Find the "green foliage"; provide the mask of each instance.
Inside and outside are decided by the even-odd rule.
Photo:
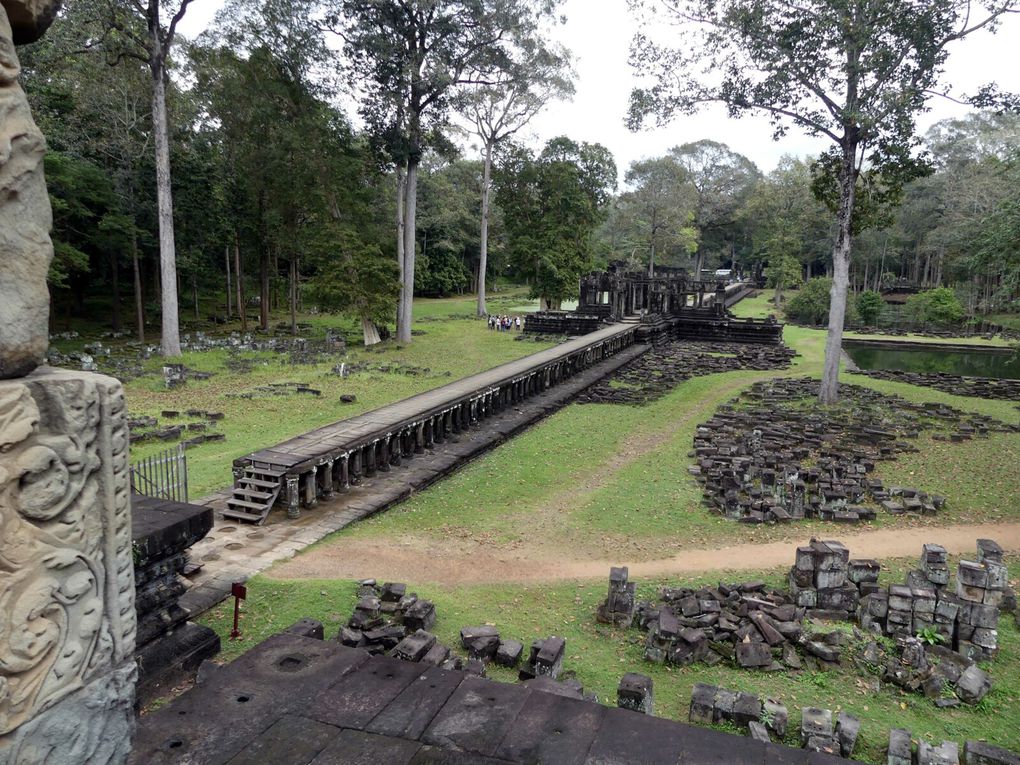
[[[952,289],[943,287],[914,294],[909,296],[904,307],[905,313],[917,322],[944,325],[958,324],[964,318],[964,310],[962,305]]]
[[[778,291],[791,288],[800,283],[802,277],[800,264],[792,255],[778,255],[765,269],[767,285],[774,288]]]
[[[926,627],[918,632],[916,637],[924,643],[928,645],[939,645],[945,642],[945,638],[935,627]]]
[[[798,322],[811,325],[822,325],[828,320],[830,293],[832,285],[832,280],[828,278],[814,278],[807,281],[801,288],[794,297],[789,300],[785,308],[786,315],[791,319]]]
[[[868,290],[862,292],[857,296],[856,305],[858,315],[863,323],[869,325],[874,325],[877,321],[884,307],[884,302],[879,292]]]
[[[513,270],[531,285],[532,296],[557,301],[575,297],[579,276],[592,265],[594,232],[605,216],[610,193],[616,187],[616,168],[609,150],[599,144],[577,143],[565,137],[551,139],[537,157],[523,147],[512,147],[502,159],[495,177],[496,198],[502,209],[508,238],[510,258]]]

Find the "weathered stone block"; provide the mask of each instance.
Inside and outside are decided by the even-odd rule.
[[[1020,765],[1020,756],[1008,750],[979,741],[967,741],[964,745],[964,765]]]
[[[76,763],[88,760],[87,749],[96,752],[94,763],[114,762],[125,747],[133,724],[131,713],[134,696],[135,599],[128,476],[128,434],[121,383],[100,375],[43,368],[24,378],[0,382],[0,556],[6,563],[0,584],[4,623],[0,634],[0,753],[25,752],[16,762],[46,761]],[[0,220],[0,252],[6,232]],[[104,736],[123,736],[121,741],[106,741]],[[0,145],[7,125],[0,123]],[[5,168],[0,161],[0,191]],[[0,293],[7,286],[0,272]],[[84,724],[90,730],[71,734]]]
[[[769,666],[772,662],[772,656],[770,648],[766,643],[748,642],[739,642],[735,648],[735,659],[738,665],[743,668],[756,668]]]
[[[651,678],[642,674],[634,673],[626,673],[619,683],[617,697],[617,706],[650,715],[654,714],[653,682]]]
[[[510,639],[501,639],[494,657],[495,663],[501,666],[512,668],[518,667],[523,651],[523,644],[518,641]]]
[[[913,761],[913,749],[910,731],[902,729],[891,729],[889,733],[889,742],[887,752],[887,765],[912,765]]]
[[[698,683],[693,687],[689,713],[689,721],[696,724],[712,724],[715,704],[715,699],[718,688],[707,684]]]
[[[975,665],[971,665],[962,674],[956,683],[956,693],[963,702],[970,704],[976,704],[984,697],[991,688],[992,682],[988,674]]]

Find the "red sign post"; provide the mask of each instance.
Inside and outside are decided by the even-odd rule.
[[[233,628],[230,634],[230,639],[235,639],[241,636],[239,628],[239,621],[240,601],[246,599],[246,586],[239,582],[232,583],[231,594],[235,599]]]

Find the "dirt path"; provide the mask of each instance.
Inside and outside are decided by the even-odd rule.
[[[520,545],[501,549],[471,540],[441,540],[410,535],[393,539],[344,541],[317,547],[273,568],[267,575],[278,579],[377,577],[386,580],[453,585],[472,584],[550,582],[576,579],[605,578],[611,565],[629,565],[632,575],[644,577],[719,571],[763,570],[793,564],[794,548],[799,542],[789,541],[684,551],[673,557],[640,562],[621,560],[572,558],[562,552],[556,556],[537,555]],[[1007,550],[1020,550],[1020,523],[993,523],[939,527],[891,528],[832,534],[849,547],[853,558],[918,557],[923,543],[932,542],[944,545],[950,554],[974,553],[977,538],[993,538]]]

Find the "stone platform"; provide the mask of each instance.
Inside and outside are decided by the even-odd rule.
[[[140,719],[130,762],[139,765],[214,765],[423,765],[427,763],[455,765],[743,765],[837,765],[851,761],[648,716],[637,712],[564,697],[522,685],[498,683],[459,671],[447,671],[387,657],[375,657],[338,643],[283,633],[266,640],[163,708]]]
[[[270,447],[255,451],[234,461],[235,486],[224,513],[230,517],[264,523],[276,499],[283,495],[290,518],[298,517],[301,506],[309,507],[379,472],[387,472],[403,460],[443,444],[448,439],[539,394],[565,384],[592,367],[611,359],[636,344],[635,325],[614,325],[372,411],[316,429]]]
[[[474,458],[500,445],[544,417],[556,412],[583,391],[647,351],[649,346],[631,345],[612,356],[576,374],[557,385],[522,400],[481,421],[477,426],[448,437],[440,448],[426,447],[423,453],[390,468],[389,472],[379,472],[329,499],[321,499],[313,510],[307,510],[297,519],[288,519],[281,513],[270,515],[268,524],[259,528],[218,518],[212,532],[192,548],[193,561],[203,566],[191,579],[193,586],[179,602],[194,614],[202,613],[228,595],[232,581],[243,581],[277,561],[292,557],[295,552],[352,523],[393,506],[453,472]],[[204,501],[215,509],[223,508],[227,496],[214,495]]]

